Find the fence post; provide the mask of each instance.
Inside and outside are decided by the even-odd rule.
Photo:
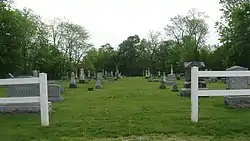
[[[39,76],[40,93],[40,105],[41,121],[41,125],[44,126],[48,126],[49,124],[49,116],[48,101],[48,96],[47,75],[46,73],[40,73]]]
[[[198,122],[198,67],[192,67],[191,70],[191,121],[194,122]]]

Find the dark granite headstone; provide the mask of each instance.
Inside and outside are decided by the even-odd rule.
[[[176,84],[175,83],[172,87],[172,90],[170,91],[175,92],[179,92],[179,90]]]
[[[199,68],[199,70],[204,70],[205,66],[204,62],[201,62],[194,61],[190,62],[185,62],[184,65],[185,72],[185,76],[184,89],[183,87],[180,91],[180,96],[186,97],[190,97],[191,95],[191,68],[195,66]],[[206,87],[206,83],[204,79],[204,78],[199,77],[198,85],[199,89],[207,89]]]

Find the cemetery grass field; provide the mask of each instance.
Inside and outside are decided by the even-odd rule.
[[[223,97],[200,98],[199,105],[199,123],[190,123],[190,98],[183,98],[172,92],[169,86],[168,90],[159,90],[159,82],[148,82],[143,78],[133,77],[135,78],[123,78],[117,81],[113,82],[104,81],[104,89],[96,90],[91,92],[87,91],[88,86],[94,85],[94,81],[88,84],[78,84],[79,88],[75,89],[71,89],[67,88],[68,82],[64,82],[65,88],[65,92],[63,93],[64,101],[57,103],[53,103],[53,111],[50,117],[50,127],[40,127],[40,114],[0,114],[0,140],[3,141],[92,141],[104,141],[108,140],[117,141],[121,140],[136,141],[146,140],[161,141],[182,141],[186,140],[199,141],[242,141],[249,140],[250,136],[250,110],[246,109],[229,109],[224,107]],[[219,89],[224,89],[225,83],[217,83],[215,84],[208,84],[208,88]],[[1,88],[1,96],[4,96],[5,89]],[[182,87],[183,81],[178,81],[179,88]]]

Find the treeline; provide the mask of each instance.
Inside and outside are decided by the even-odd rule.
[[[223,7],[222,10],[223,14],[220,21],[216,22],[216,27],[220,35],[220,41],[221,45],[210,45],[206,44],[208,32],[208,26],[206,22],[207,15],[195,9],[191,9],[186,15],[178,15],[170,19],[171,23],[165,26],[162,32],[158,31],[149,31],[147,38],[141,38],[137,35],[132,35],[127,38],[117,47],[113,47],[108,43],[97,48],[89,43],[89,33],[84,27],[65,20],[57,19],[53,20],[50,24],[45,24],[38,15],[27,9],[19,10],[12,8],[8,2],[1,3],[0,26],[0,75],[3,76],[10,72],[17,74],[31,74],[33,69],[38,69],[43,72],[47,72],[50,78],[54,79],[59,78],[67,72],[76,71],[83,66],[85,70],[98,71],[104,69],[110,71],[118,67],[122,74],[133,76],[142,75],[142,71],[148,68],[154,73],[161,71],[170,72],[170,65],[173,64],[175,72],[184,72],[183,64],[187,61],[203,61],[208,69],[217,70],[223,70],[233,65],[238,65],[250,68],[250,2],[247,0],[219,0]]]

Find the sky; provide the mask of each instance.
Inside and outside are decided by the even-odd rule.
[[[71,22],[84,26],[89,32],[91,36],[90,42],[98,48],[104,44],[109,43],[115,48],[124,40],[129,36],[137,34],[141,38],[146,38],[149,30],[163,31],[163,28],[170,23],[169,19],[179,14],[184,16],[190,9],[195,8],[209,16],[207,20],[209,27],[209,33],[207,43],[210,44],[218,44],[218,35],[214,27],[216,21],[218,21],[221,15],[220,9],[219,0],[69,0],[14,0],[14,4],[17,8],[21,9],[25,7],[33,10],[34,12],[42,17],[45,22],[57,17],[67,19]]]

